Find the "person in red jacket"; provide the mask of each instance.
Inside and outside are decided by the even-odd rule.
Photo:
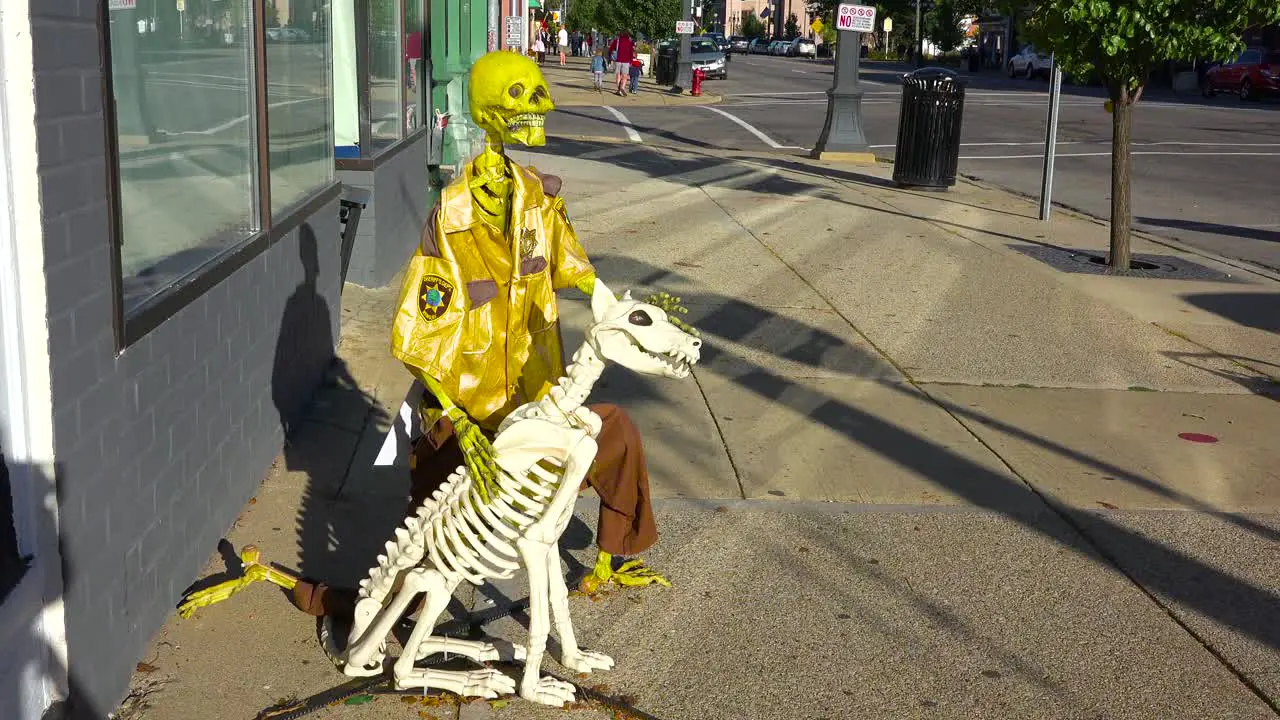
[[[629,68],[633,59],[635,58],[634,43],[628,32],[623,31],[609,46],[610,55],[615,63],[616,94],[620,96],[626,96],[626,85],[629,79]]]

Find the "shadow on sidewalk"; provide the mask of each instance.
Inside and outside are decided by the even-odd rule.
[[[760,366],[724,347],[716,347],[715,339],[736,342],[767,322],[783,337],[795,339],[791,349],[775,350],[782,356],[813,367],[827,368],[830,362],[866,367],[880,360],[818,328],[777,315],[768,309],[716,294],[684,294],[691,308],[690,320],[707,338],[703,359],[730,358],[738,369],[732,372],[702,369],[697,372],[715,372],[744,390],[787,407],[940,485],[976,506],[993,510],[1074,552],[1119,568],[1136,584],[1173,605],[1199,613],[1272,650],[1280,650],[1280,625],[1267,619],[1280,616],[1280,595],[1227,573],[1181,551],[1152,540],[1101,515],[1064,506],[1035,492],[1053,511],[1051,517],[1024,502],[1028,485],[989,469],[912,431]],[[1242,514],[1221,512],[1155,481],[977,412],[930,396],[939,406],[958,419],[977,422],[1098,470],[1123,482],[1176,501],[1272,542],[1280,542],[1280,532]],[[597,264],[625,279],[658,285],[665,281],[693,282],[686,276],[625,257],[600,256]],[[882,385],[905,395],[919,392],[909,384],[881,381]],[[1073,530],[1063,533],[1063,521]]]
[[[1242,238],[1246,239],[1280,243],[1280,232],[1265,229],[1170,218],[1136,217],[1135,222],[1156,227],[1199,232]]]

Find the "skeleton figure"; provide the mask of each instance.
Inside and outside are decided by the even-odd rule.
[[[555,706],[574,701],[574,687],[538,673],[549,630],[549,611],[554,617],[562,650],[560,663],[577,674],[612,668],[611,657],[579,648],[569,616],[567,587],[556,546],[572,515],[574,500],[595,456],[600,419],[583,404],[608,361],[641,374],[684,379],[699,358],[701,341],[675,326],[660,307],[614,295],[597,279],[591,301],[594,321],[566,373],[545,397],[517,408],[502,423],[492,445],[497,472],[487,503],[466,466],[461,466],[438,491],[402,524],[360,587],[343,670],[348,676],[367,676],[381,673],[387,635],[420,592],[427,595],[404,651],[393,666],[396,688],[439,688],[463,695],[491,698],[517,690],[515,682],[493,668],[465,671],[414,668],[417,660],[445,651],[481,662],[500,659],[496,647],[489,643],[430,636],[430,632],[462,579],[478,585],[491,578],[510,578],[521,565],[529,572],[530,634],[527,650],[516,647],[515,658],[526,660],[518,694],[531,701]]]

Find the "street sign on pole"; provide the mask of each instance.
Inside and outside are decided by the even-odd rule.
[[[695,23],[692,21],[676,21],[676,34],[689,35],[693,34]]]
[[[816,34],[821,34],[825,26],[820,19],[815,19],[810,26],[811,30]]]
[[[1052,71],[1046,134],[1046,139],[1039,218],[1044,221],[1050,218],[1054,165],[1056,154],[1057,130],[1061,88],[1062,77],[1055,55],[1051,55],[1050,60]]]
[[[113,11],[115,10],[136,9],[136,0],[109,0],[108,9]]]
[[[884,33],[891,33],[893,30],[893,23],[892,18],[886,17],[883,21],[882,28]]]
[[[505,18],[504,35],[504,41],[508,49],[521,49],[523,37],[522,30],[523,16],[515,15],[510,15]]]
[[[180,13],[185,12],[185,0],[176,0],[176,10]]]
[[[874,6],[854,4],[842,4],[838,7],[836,30],[864,33],[874,32],[875,26],[876,10]]]

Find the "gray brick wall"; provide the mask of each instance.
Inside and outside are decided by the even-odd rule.
[[[99,0],[32,0],[36,92],[55,429],[72,696],[97,718],[113,710],[126,691],[130,673],[143,650],[257,486],[282,445],[282,415],[297,415],[319,382],[337,341],[340,306],[338,207],[336,199],[296,230],[119,355],[114,347],[106,153],[96,22]],[[314,284],[304,283],[304,259],[313,254],[319,268]]]
[[[432,201],[427,170],[428,137],[424,137],[380,165],[373,171],[339,171],[339,178],[344,184],[365,189],[370,193],[369,201],[361,216],[349,263],[347,281],[365,287],[382,287],[392,280],[413,253]]]

